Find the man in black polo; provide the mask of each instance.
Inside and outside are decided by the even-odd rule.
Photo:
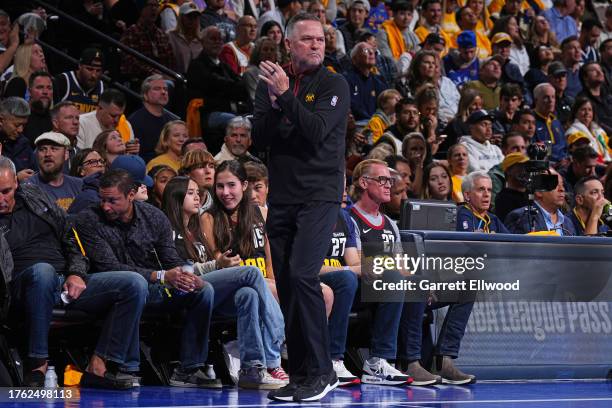
[[[318,274],[326,254],[338,213],[343,192],[345,136],[350,100],[348,85],[341,76],[331,73],[322,65],[324,53],[325,39],[322,26],[317,18],[308,14],[301,14],[294,17],[287,26],[287,41],[291,57],[291,66],[287,72],[279,65],[265,61],[261,63],[261,79],[256,92],[253,126],[253,139],[260,149],[270,148],[269,173],[270,190],[267,228],[278,291],[285,320],[289,360],[290,384],[269,394],[269,398],[285,401],[317,401],[338,385],[338,379],[332,368],[324,302],[320,287]]]

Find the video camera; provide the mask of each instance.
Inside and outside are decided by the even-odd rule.
[[[527,148],[527,153],[530,159],[525,164],[527,178],[525,182],[525,186],[528,194],[533,194],[536,192],[544,192],[554,190],[558,184],[558,179],[557,175],[550,174],[549,170],[550,166],[548,158],[551,152],[550,145],[536,143],[532,143]]]

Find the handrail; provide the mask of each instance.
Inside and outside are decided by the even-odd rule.
[[[110,43],[123,51],[144,62],[165,74],[184,84],[186,83],[186,79],[180,74],[174,71],[154,60],[131,48],[102,32],[88,25],[59,9],[41,0],[32,0],[33,2],[50,11],[58,15],[76,25],[92,33]]]
[[[140,101],[142,101],[142,97],[131,89],[120,83],[114,80],[106,74],[102,74],[101,79],[109,83],[114,87],[118,89]],[[79,61],[64,52],[49,44],[39,39],[35,40],[43,49],[48,50],[56,54],[74,64],[78,66]],[[176,114],[169,111],[171,113]]]

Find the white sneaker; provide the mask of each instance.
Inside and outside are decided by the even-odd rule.
[[[352,374],[345,366],[343,360],[332,360],[333,368],[338,378],[339,382],[339,386],[345,386],[359,384],[360,382],[359,378]]]
[[[278,389],[288,384],[284,381],[273,377],[268,373],[266,368],[258,367],[249,367],[251,368],[241,369],[239,373],[238,387],[246,389],[256,389],[271,390]]]
[[[362,383],[368,384],[387,385],[401,385],[406,383],[409,381],[410,377],[404,374],[389,364],[385,359],[374,357],[364,361],[363,372],[364,372],[361,379]]]

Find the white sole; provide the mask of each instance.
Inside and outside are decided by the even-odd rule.
[[[189,383],[185,383],[183,382],[170,380],[169,385],[174,387],[191,388],[199,388],[218,389],[222,389],[222,384],[210,385],[200,385]]]
[[[443,377],[442,382],[442,384],[455,385],[466,385],[471,384],[476,382],[476,380],[475,378],[471,379],[456,381],[445,379]]]
[[[317,401],[321,399],[327,395],[327,394],[339,386],[339,381],[336,381],[335,384],[328,384],[323,392],[317,395],[299,400],[298,402],[310,402]]]
[[[414,380],[408,385],[415,386],[425,386],[434,385],[439,383],[441,382],[435,379],[434,380],[422,381],[414,381]]]
[[[268,390],[272,390],[279,389],[286,385],[287,384],[272,384],[250,383],[242,383],[238,382],[238,387],[244,389],[251,389]]]
[[[361,378],[361,382],[366,384],[385,385],[390,385],[394,386],[399,385],[406,384],[408,380],[389,380],[381,378],[376,376],[364,374]]]

